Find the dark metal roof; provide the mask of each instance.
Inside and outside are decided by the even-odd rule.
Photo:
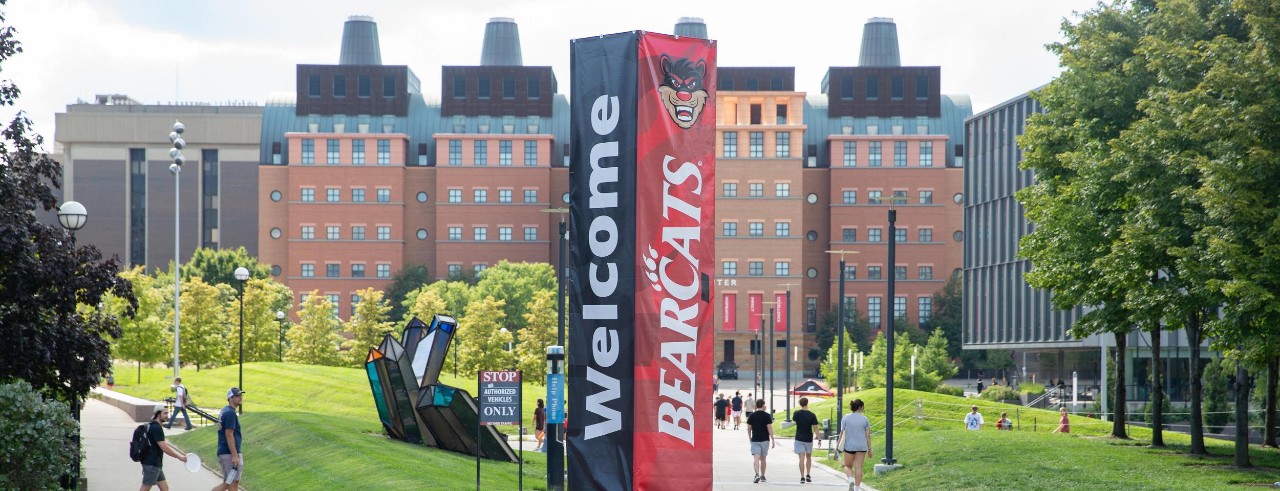
[[[523,66],[518,27],[513,18],[496,17],[490,19],[486,26],[483,43],[481,65],[486,66]]]
[[[900,66],[900,59],[896,25],[892,19],[874,17],[869,19],[864,28],[861,46],[859,65],[863,67],[880,66],[889,66],[893,67]]]
[[[681,17],[675,25],[674,33],[676,36],[708,39],[707,28],[702,18],[694,17]]]
[[[382,65],[377,26],[372,17],[364,16],[351,16],[344,25],[339,65]]]

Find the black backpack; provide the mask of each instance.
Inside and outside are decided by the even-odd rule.
[[[133,433],[129,448],[129,457],[135,462],[141,462],[148,456],[151,450],[152,444],[151,440],[148,434],[150,423],[146,423],[138,426]]]

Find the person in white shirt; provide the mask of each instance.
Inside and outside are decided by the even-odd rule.
[[[856,399],[850,402],[850,414],[845,415],[840,422],[840,434],[837,446],[843,452],[843,465],[850,491],[860,491],[863,475],[863,465],[867,459],[872,457],[870,423],[864,413],[865,405],[861,399]]]
[[[983,416],[978,411],[978,407],[975,405],[971,407],[971,412],[967,414],[964,419],[965,426],[967,430],[973,430],[975,431],[980,430],[984,422]]]
[[[174,386],[176,394],[173,415],[167,422],[166,428],[171,429],[174,422],[180,412],[185,422],[185,430],[191,430],[194,428],[189,417],[186,408],[190,401],[187,389],[181,382],[181,377],[175,377],[174,382]]]

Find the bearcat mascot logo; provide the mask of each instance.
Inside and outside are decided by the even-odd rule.
[[[699,60],[695,63],[686,58],[673,59],[664,54],[661,58],[661,64],[663,79],[658,88],[659,93],[670,117],[681,129],[688,129],[695,124],[704,108],[708,94],[703,85],[706,69],[705,60]]]

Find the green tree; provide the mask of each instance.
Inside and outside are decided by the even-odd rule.
[[[495,370],[512,368],[516,361],[513,352],[508,350],[509,346],[514,340],[514,334],[508,330],[504,333],[505,317],[503,301],[487,296],[471,304],[466,315],[460,319],[457,334],[457,341],[454,347],[457,351],[459,371],[465,374],[473,374],[481,370]]]
[[[393,332],[394,326],[389,320],[390,307],[383,297],[383,292],[369,288],[356,292],[360,299],[350,320],[343,325],[343,330],[351,334],[352,338],[344,343],[347,349],[348,364],[357,367],[363,367],[370,348],[376,347],[383,339],[385,334]]]
[[[393,276],[391,284],[386,288],[384,296],[391,308],[387,318],[392,319],[400,319],[405,318],[407,309],[405,303],[411,293],[431,282],[427,267],[423,265],[413,264],[407,264]]]
[[[61,488],[55,476],[69,475],[78,467],[78,447],[74,442],[78,440],[77,422],[72,417],[67,405],[55,400],[47,400],[27,382],[19,381],[0,384],[0,413],[5,415],[0,421],[0,430],[6,437],[0,440],[0,460],[6,463],[0,467],[0,488],[20,490],[52,490]]]
[[[524,316],[536,293],[542,291],[555,291],[556,283],[555,269],[549,264],[521,262],[515,263],[502,260],[498,264],[483,271],[474,289],[474,298],[483,298],[487,296],[503,301],[506,323],[509,330],[516,332],[525,326]]]
[[[862,369],[857,373],[859,387],[865,388],[885,387],[888,352],[886,338],[880,335],[872,345],[871,353],[867,355]],[[895,361],[894,380],[895,388],[910,388],[912,383],[912,376],[910,362],[912,354],[920,352],[919,345],[913,344],[906,333],[898,333],[895,339]],[[943,379],[943,374],[925,370],[921,365],[918,357],[915,375],[915,386],[917,390],[932,392],[940,385]],[[946,346],[941,346],[944,352]]]
[[[223,294],[218,287],[205,283],[200,277],[194,277],[182,282],[180,336],[180,354],[184,362],[194,364],[198,371],[202,368],[213,367],[225,362],[228,358],[227,337],[228,318]]]
[[[431,311],[429,316],[438,313],[444,313],[459,318],[465,315],[466,309],[473,297],[472,286],[464,281],[447,281],[441,280],[422,287],[409,293],[402,304],[406,312],[403,322],[407,323],[412,317],[408,311],[412,310],[419,295],[425,291],[433,291],[444,303],[443,310]]]
[[[139,266],[120,274],[121,278],[133,285],[136,298],[136,307],[130,317],[128,300],[112,295],[107,296],[103,302],[104,309],[118,319],[121,335],[111,343],[114,358],[136,362],[138,370],[137,379],[141,383],[141,365],[164,362],[172,353],[172,289],[163,291],[167,284],[157,285],[155,279],[144,272],[143,267]]]
[[[338,333],[339,321],[333,314],[333,306],[329,299],[317,291],[312,291],[300,307],[299,316],[300,321],[290,329],[287,335],[289,346],[286,356],[286,361],[305,364],[331,366],[341,366],[343,361],[338,351],[343,340]]]
[[[532,301],[526,310],[524,327],[519,333],[519,338],[516,347],[517,366],[523,373],[524,380],[543,386],[546,380],[546,347],[553,345],[557,342],[557,331],[558,315],[556,307],[556,292],[552,290],[543,290],[534,294]]]
[[[875,329],[853,304],[853,302],[847,302],[845,312],[845,326],[850,339],[858,346],[869,346],[873,337]],[[837,329],[838,310],[834,308],[819,319],[817,338],[817,349],[822,353],[826,353],[836,342],[835,334]]]
[[[861,351],[859,347],[846,332],[845,341],[845,352],[839,352],[837,343],[832,343],[827,351],[820,365],[820,373],[827,385],[834,391],[840,390],[839,383],[839,367],[845,367],[845,387],[850,387],[855,385],[853,378],[853,365],[856,361],[850,362],[849,355],[852,351],[855,355]]]
[[[262,280],[270,279],[270,266],[260,263],[256,257],[250,255],[243,246],[235,249],[222,249],[200,248],[195,250],[190,260],[182,266],[182,276],[183,282],[194,277],[199,277],[210,284],[215,285],[222,284],[235,285],[239,282],[234,277],[235,268],[244,267],[249,270],[251,278]]]
[[[277,361],[280,349],[280,332],[284,327],[276,315],[277,311],[287,313],[292,310],[293,293],[288,287],[275,281],[252,278],[244,283],[243,300],[244,362]],[[228,339],[230,346],[229,355],[233,363],[239,359],[240,325],[240,304],[237,298],[228,307],[228,317],[230,328]]]
[[[930,336],[924,348],[920,350],[917,362],[919,369],[937,375],[940,382],[955,376],[958,372],[958,367],[952,362],[952,358],[949,353],[949,343],[946,335],[942,329],[935,329]],[[917,379],[917,389],[922,391],[919,381]]]
[[[417,316],[422,322],[430,323],[435,314],[449,313],[449,311],[444,300],[442,299],[437,291],[428,289],[421,289],[414,292],[405,300],[410,302],[408,307],[405,311],[405,323]]]
[[[963,286],[963,276],[958,274],[949,277],[943,288],[933,294],[930,329],[943,331],[948,347],[948,356],[953,359],[961,358],[962,354]]]

